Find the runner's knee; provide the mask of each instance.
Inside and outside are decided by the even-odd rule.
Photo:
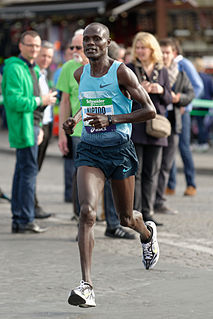
[[[83,221],[85,223],[92,225],[95,223],[96,219],[96,214],[93,208],[88,204],[84,204],[81,206],[80,217],[81,221]]]

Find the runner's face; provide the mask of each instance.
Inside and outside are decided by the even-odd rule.
[[[83,43],[85,55],[89,58],[97,59],[101,56],[106,54],[107,49],[110,43],[110,38],[109,40],[107,36],[105,30],[99,26],[95,25],[97,26],[91,26],[87,27],[84,33],[83,39]]]

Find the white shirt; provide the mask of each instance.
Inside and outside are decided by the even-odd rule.
[[[40,70],[39,84],[40,90],[42,96],[47,94],[49,93],[49,89],[47,81],[47,72],[44,68],[43,70]],[[48,105],[44,110],[43,119],[42,123],[45,125],[53,121],[53,109],[52,105]]]

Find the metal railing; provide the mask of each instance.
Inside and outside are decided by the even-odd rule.
[[[213,112],[208,112],[211,110],[196,110],[196,108],[204,108],[213,109],[213,100],[197,99],[193,99],[192,103],[193,107],[192,111],[190,113],[191,115],[196,116],[204,116],[208,114],[209,116],[213,116]]]

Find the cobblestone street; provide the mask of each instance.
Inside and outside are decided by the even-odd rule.
[[[138,238],[134,240],[117,240],[104,237],[105,222],[97,222],[95,229],[96,242],[94,251],[92,271],[97,307],[92,309],[83,309],[70,306],[67,302],[67,297],[70,289],[78,285],[81,278],[78,248],[76,240],[77,228],[76,222],[71,220],[72,214],[72,205],[63,202],[63,162],[57,147],[57,140],[53,139],[37,182],[38,196],[40,202],[45,211],[53,213],[53,217],[38,223],[49,228],[47,232],[42,234],[11,234],[11,220],[10,205],[6,200],[0,199],[0,213],[1,217],[0,232],[0,319],[41,319],[45,318],[62,319],[134,319],[138,318],[169,319],[213,319],[213,313],[212,297],[213,267],[213,148],[207,153],[198,153],[194,154],[195,165],[197,173],[196,180],[198,192],[194,198],[184,197],[185,183],[180,160],[178,155],[177,159],[178,167],[178,186],[175,196],[168,197],[168,204],[171,208],[179,210],[179,214],[172,216],[155,215],[157,220],[163,222],[164,226],[158,228],[158,236],[160,248],[160,258],[156,267],[149,271],[145,270],[141,262],[141,248]],[[8,147],[7,134],[4,130],[1,134],[0,147],[0,187],[10,196],[15,159],[15,152]]]

